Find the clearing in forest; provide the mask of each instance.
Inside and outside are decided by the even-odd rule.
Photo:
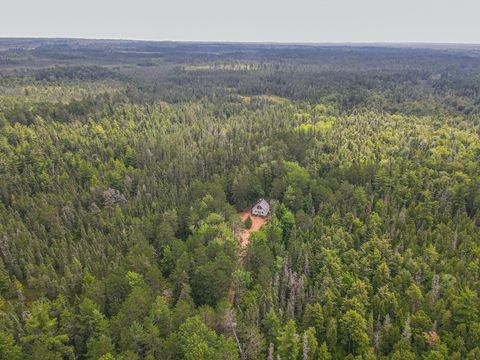
[[[260,228],[268,222],[268,218],[265,217],[252,215],[251,208],[247,210],[239,213],[239,215],[244,223],[248,216],[250,216],[252,220],[252,225],[250,229],[245,229],[241,232],[240,236],[241,240],[240,245],[240,253],[243,258],[244,254],[249,242],[249,237],[251,233],[260,230]]]
[[[242,261],[246,254],[246,250],[248,246],[250,234],[259,230],[264,225],[268,222],[268,217],[257,216],[252,214],[251,209],[249,209],[239,213],[240,218],[244,222],[250,216],[252,220],[252,225],[250,229],[244,229],[240,234],[240,246],[238,250],[238,255],[241,261]],[[235,296],[235,291],[233,283],[233,279],[231,284],[228,290],[228,300],[230,304],[233,304]]]

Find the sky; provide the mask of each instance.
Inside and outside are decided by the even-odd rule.
[[[441,43],[480,43],[480,0],[255,0],[130,0],[0,0],[0,37],[60,37],[153,40],[260,42],[311,42],[315,43],[342,42],[418,42]]]

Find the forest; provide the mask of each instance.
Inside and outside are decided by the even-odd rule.
[[[49,39],[0,39],[0,359],[17,360],[83,359],[120,360],[154,359],[221,360],[406,360],[480,360],[480,46],[317,45],[161,42]],[[261,198],[267,199],[271,207],[267,224],[251,235],[243,250],[238,236],[246,226],[238,214]]]

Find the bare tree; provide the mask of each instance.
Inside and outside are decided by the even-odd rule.
[[[225,314],[226,324],[227,327],[232,330],[233,335],[237,344],[241,358],[242,359],[246,358],[244,356],[243,350],[236,332],[236,328],[237,324],[235,320],[233,310],[231,309],[227,309]]]
[[[268,349],[268,353],[267,360],[274,360],[274,344],[272,343],[271,342]]]

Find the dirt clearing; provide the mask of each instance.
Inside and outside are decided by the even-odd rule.
[[[238,213],[243,222],[250,216],[252,220],[252,225],[250,229],[244,229],[240,234],[240,245],[238,251],[238,255],[240,259],[240,262],[242,262],[246,254],[246,249],[249,243],[249,237],[251,233],[260,230],[260,228],[268,222],[268,217],[255,216],[251,214],[251,209]],[[228,290],[228,299],[229,303],[233,304],[235,297],[235,292],[234,285],[232,279],[232,283]]]
[[[247,248],[249,241],[249,237],[251,233],[260,230],[260,228],[268,222],[268,218],[259,216],[252,215],[250,209],[240,213],[239,214],[243,222],[250,216],[252,220],[252,227],[249,229],[245,229],[241,232],[240,236],[241,240],[240,245],[240,251],[243,256],[246,248]]]

